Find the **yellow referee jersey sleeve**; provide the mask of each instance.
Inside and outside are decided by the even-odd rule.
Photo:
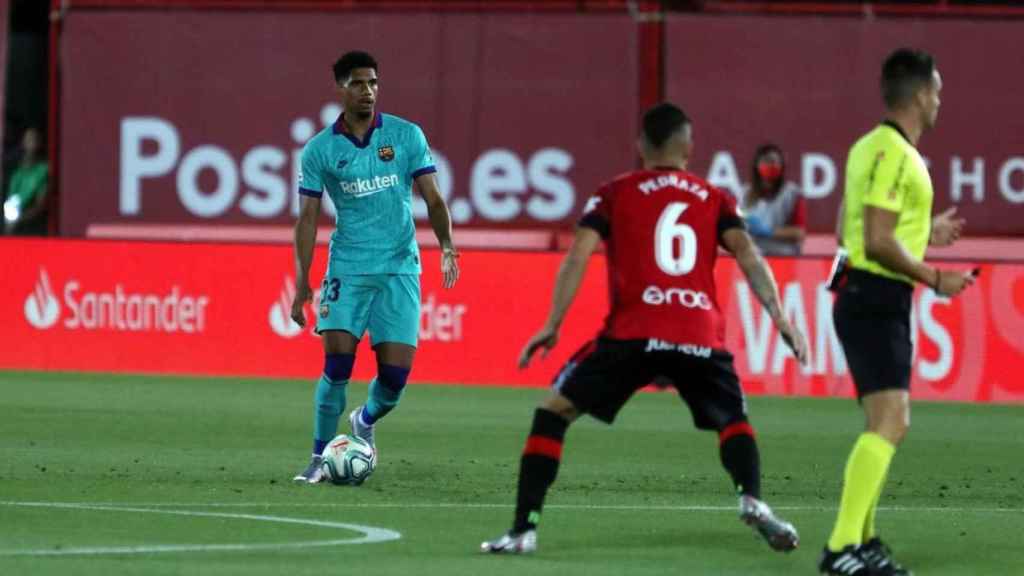
[[[863,199],[863,204],[873,206],[895,212],[900,212],[904,205],[906,190],[904,179],[908,157],[907,153],[894,145],[877,150],[868,177],[867,187]]]
[[[926,251],[930,229],[933,189],[927,166],[918,151],[893,126],[882,124],[859,139],[851,148],[847,158],[844,197],[843,243],[849,254],[849,263],[852,267],[879,275],[912,283],[911,279],[888,269],[867,257],[864,242],[864,210],[866,205],[898,213],[894,236],[915,259],[922,260]]]

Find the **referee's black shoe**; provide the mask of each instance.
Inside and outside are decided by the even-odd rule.
[[[875,576],[879,573],[872,570],[867,561],[861,554],[861,546],[848,545],[838,552],[834,552],[825,547],[819,562],[819,570],[821,575],[836,576]]]
[[[873,537],[859,548],[861,556],[868,564],[874,573],[886,576],[912,576],[912,572],[895,562],[892,557],[892,550],[877,537]]]

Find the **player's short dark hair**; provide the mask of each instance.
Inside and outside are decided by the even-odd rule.
[[[881,90],[883,99],[887,108],[896,109],[908,103],[922,86],[926,86],[931,82],[935,68],[934,58],[928,53],[921,50],[906,48],[901,48],[891,53],[886,59],[883,65],[881,79]]]
[[[336,82],[341,83],[347,80],[354,69],[361,68],[371,68],[376,71],[378,70],[378,64],[374,57],[367,52],[363,51],[349,51],[342,55],[333,65],[333,71]]]
[[[642,134],[647,143],[655,149],[661,148],[671,136],[691,123],[690,119],[682,109],[668,102],[664,102],[656,105],[646,111],[643,116],[642,123]]]

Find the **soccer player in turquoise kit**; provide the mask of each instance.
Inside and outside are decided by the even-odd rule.
[[[322,288],[315,329],[322,337],[326,360],[315,393],[313,456],[307,468],[293,479],[297,482],[317,483],[323,480],[321,453],[335,435],[345,406],[346,388],[354,365],[356,346],[368,329],[377,358],[377,375],[370,384],[367,403],[351,412],[349,418],[353,434],[374,445],[374,424],[398,404],[410,372],[418,340],[420,308],[420,259],[413,220],[411,187],[415,183],[427,204],[430,223],[442,249],[441,266],[444,288],[451,288],[458,279],[457,253],[452,243],[450,214],[436,184],[435,168],[425,136],[417,124],[375,110],[378,91],[377,62],[369,53],[355,51],[344,54],[334,65],[333,70],[344,112],[333,125],[324,129],[307,142],[302,152],[300,185],[301,205],[295,232],[297,290],[290,317],[301,326],[305,326],[304,305],[312,299],[309,279],[322,193],[326,190],[336,208],[336,228],[330,240],[330,257]]]

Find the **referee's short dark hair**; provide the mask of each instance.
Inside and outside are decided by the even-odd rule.
[[[361,68],[371,68],[376,71],[378,70],[378,64],[374,57],[368,53],[363,51],[351,51],[342,55],[333,65],[333,71],[336,82],[342,83],[348,80],[351,73],[354,69]]]
[[[661,149],[671,136],[691,123],[690,119],[682,109],[668,102],[664,102],[656,105],[645,112],[642,121],[643,136],[647,143],[655,149]]]
[[[886,59],[883,65],[881,80],[881,89],[884,102],[888,109],[897,109],[910,102],[913,97],[921,87],[926,86],[931,82],[935,68],[935,62],[932,55],[922,50],[902,48],[891,53]]]

